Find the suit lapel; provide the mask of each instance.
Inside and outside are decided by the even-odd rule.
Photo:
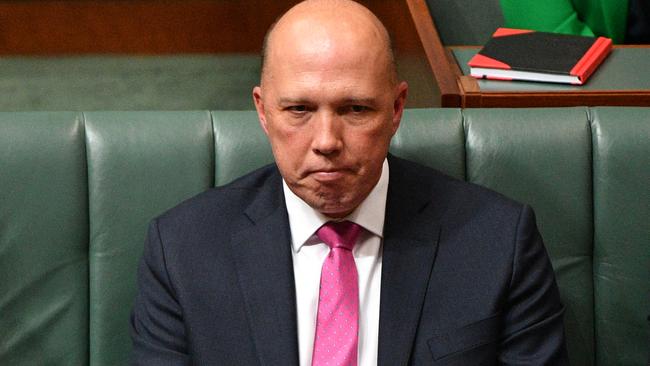
[[[400,171],[400,162],[393,158],[390,162],[390,176],[383,247],[380,310],[378,365],[407,365],[409,360],[436,253],[440,229],[439,225],[440,217],[430,203],[432,196],[419,182],[409,180],[408,175]]]
[[[274,179],[265,185],[256,199],[245,212],[250,222],[248,227],[234,235],[232,241],[232,250],[240,285],[243,295],[254,343],[262,365],[298,365],[297,330],[295,304],[295,286],[290,245],[290,234],[288,220],[278,173]]]

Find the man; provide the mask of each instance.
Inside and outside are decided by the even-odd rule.
[[[270,141],[276,162],[221,188],[213,189],[176,207],[152,222],[138,276],[139,290],[132,318],[135,363],[162,365],[339,365],[466,365],[493,364],[558,365],[566,363],[561,306],[552,270],[529,208],[482,188],[457,181],[432,170],[388,155],[389,142],[399,126],[407,92],[407,83],[398,82],[388,34],[374,14],[352,1],[317,0],[300,3],[285,14],[271,29],[265,42],[261,84],[252,91],[261,124]]]

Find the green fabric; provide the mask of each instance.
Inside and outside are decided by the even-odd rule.
[[[592,110],[593,149],[595,234],[594,243],[594,270],[596,354],[599,365],[640,365],[648,363],[648,343],[650,332],[646,318],[650,311],[650,108],[597,108]]]
[[[79,113],[0,113],[0,365],[88,365],[88,267],[87,263],[88,227],[87,213],[88,209],[83,121]]]
[[[155,216],[183,200],[210,187],[213,181],[213,139],[210,115],[206,112],[91,112],[85,114],[88,170],[90,233],[89,265],[90,273],[90,366],[126,365],[131,347],[128,320],[135,293],[135,270],[142,252],[147,223]]]
[[[626,31],[628,5],[626,0],[500,0],[501,7],[506,27],[589,36],[605,36],[613,39],[614,43],[623,43]]]
[[[467,180],[488,187],[532,206],[537,214],[537,222],[553,264],[566,312],[564,316],[570,361],[574,365],[594,365],[594,329],[592,251],[593,241],[591,151],[591,135],[585,107],[557,109],[468,109],[463,111],[466,128]]]

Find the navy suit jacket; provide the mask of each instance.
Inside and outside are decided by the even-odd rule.
[[[431,169],[394,157],[389,157],[390,172],[383,246],[378,365],[561,365],[567,362],[562,318],[563,310],[551,266],[536,226],[532,210],[484,188],[453,179]],[[212,189],[177,206],[152,222],[138,273],[138,292],[131,321],[134,346],[133,363],[139,365],[298,365],[297,322],[289,224],[282,190],[281,177],[275,165],[269,165],[225,186]]]

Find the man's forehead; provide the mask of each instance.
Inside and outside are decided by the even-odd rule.
[[[371,77],[381,77],[386,75],[389,61],[384,49],[375,42],[363,37],[344,36],[325,34],[319,34],[308,39],[304,37],[298,38],[288,37],[284,38],[282,43],[278,43],[268,54],[266,74],[273,79],[286,78],[291,79],[296,82],[307,81],[329,82],[344,77],[351,79],[359,79]]]
[[[320,47],[316,44],[306,44],[294,47],[278,47],[271,56],[269,62],[278,73],[287,74],[292,77],[309,78],[317,77],[330,71],[335,72],[331,77],[342,76],[341,73],[346,73],[360,77],[364,74],[372,72],[370,59],[374,63],[380,63],[381,51],[371,48],[360,48],[350,44],[337,43],[339,44],[328,44],[324,47]]]
[[[350,57],[343,55],[338,57],[321,55],[310,61],[301,61],[301,57],[292,58],[280,60],[280,58],[270,65],[265,76],[264,87],[273,90],[277,96],[296,99],[317,95],[324,97],[330,94],[340,97],[345,95],[355,99],[370,98],[388,89],[392,86],[390,74],[386,72],[386,66],[379,66],[379,62],[368,65],[368,57]]]

